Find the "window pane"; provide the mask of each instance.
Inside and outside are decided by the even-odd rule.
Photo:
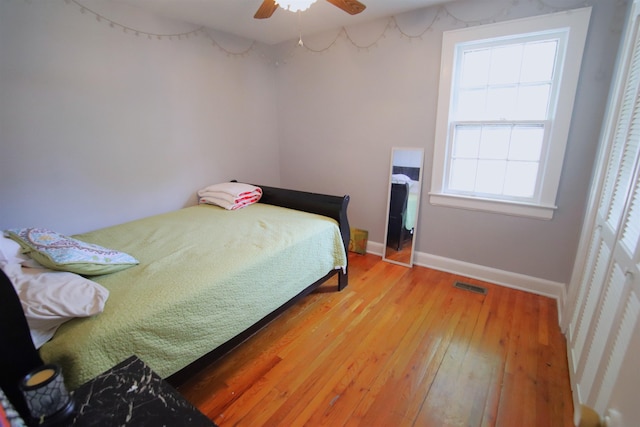
[[[507,159],[509,150],[509,146],[511,127],[509,126],[487,126],[483,128],[480,145],[479,158],[482,159]]]
[[[477,160],[460,159],[455,159],[452,163],[452,168],[450,176],[449,188],[458,191],[473,192],[476,178]]]
[[[558,41],[556,40],[533,43],[529,43],[525,46],[524,51],[522,69],[520,80],[522,82],[536,82],[549,81],[553,78],[553,73]]]
[[[536,120],[544,120],[546,117],[549,104],[550,84],[538,84],[540,85],[525,86],[521,86],[519,91],[516,117],[521,119]]]
[[[538,163],[528,162],[509,162],[506,169],[504,188],[504,194],[509,196],[520,197],[532,197],[534,194],[538,169]]]
[[[460,90],[458,93],[458,99],[456,105],[456,113],[455,115],[458,120],[470,120],[484,115],[484,113],[486,106],[486,92],[484,88],[480,90]]]
[[[468,51],[464,52],[463,57],[462,71],[461,73],[460,82],[461,87],[486,86],[488,80],[490,61],[490,57],[491,51],[488,49],[481,49],[483,50]]]
[[[456,126],[454,138],[453,155],[456,158],[464,157],[477,159],[480,145],[481,127],[477,126]]]
[[[540,160],[544,137],[544,124],[508,124],[467,125],[463,124],[454,125],[452,157],[449,186],[452,191],[507,197],[530,198],[535,196]]]
[[[516,126],[513,130],[511,138],[511,142],[508,156],[510,160],[539,161],[541,152],[544,135],[544,126]]]
[[[506,161],[492,160],[479,160],[478,163],[476,178],[476,184],[475,188],[477,192],[500,195],[502,194],[506,168],[507,163]]]
[[[516,108],[518,93],[517,86],[507,87],[489,88],[487,95],[487,103],[486,114],[480,117],[476,116],[477,119],[499,120],[509,118],[511,118]]]
[[[516,44],[492,49],[491,62],[491,66],[489,76],[489,84],[495,85],[512,84],[519,81],[523,50],[523,44]]]

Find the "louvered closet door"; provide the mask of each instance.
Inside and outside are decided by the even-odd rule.
[[[601,192],[599,198],[591,198],[595,212],[595,220],[589,236],[588,248],[569,327],[569,346],[574,385],[574,402],[589,405],[602,414],[606,412],[610,396],[618,377],[623,358],[638,322],[640,304],[638,299],[640,278],[639,269],[638,241],[640,236],[640,182],[638,177],[640,145],[640,32],[638,28],[638,0],[634,0],[626,37],[626,54],[621,54],[622,62],[619,67],[616,87],[617,97],[611,98],[618,103],[608,109],[610,117],[606,118],[609,131],[604,142],[610,148],[600,161],[606,163],[597,185]]]

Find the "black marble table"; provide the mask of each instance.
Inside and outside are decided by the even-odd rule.
[[[74,420],[69,420],[69,425],[81,427],[90,426],[169,426],[211,427],[216,425],[183,397],[170,385],[161,378],[136,356],[133,356],[79,387],[73,394],[76,412]]]

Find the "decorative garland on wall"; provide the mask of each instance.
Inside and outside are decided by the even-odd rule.
[[[193,36],[198,36],[204,29],[204,27],[199,27],[191,31],[179,33],[153,33],[131,27],[117,22],[97,12],[75,0],[63,0],[68,4],[73,4],[78,7],[80,12],[83,14],[89,14],[94,16],[97,22],[106,24],[115,29],[121,30],[125,33],[137,36],[145,36],[149,39],[154,39],[161,40],[165,39],[172,40],[176,39],[180,40],[184,38],[187,39]]]
[[[395,16],[390,16],[381,34],[373,41],[365,45],[361,45],[355,42],[345,27],[342,27],[334,39],[323,48],[315,49],[304,44],[303,46],[307,51],[315,53],[322,53],[331,49],[343,35],[357,50],[368,50],[373,47],[377,46],[381,39],[385,38],[390,30],[397,30],[402,38],[412,40],[416,39],[423,40],[426,33],[433,31],[436,23],[448,18],[450,18],[453,26],[474,26],[497,22],[501,18],[508,16],[511,9],[511,7],[519,5],[520,0],[510,0],[507,5],[497,12],[491,15],[481,19],[467,20],[460,17],[451,11],[450,5],[446,4],[434,6],[435,12],[431,20],[424,29],[417,34],[409,34],[401,28]],[[588,6],[599,0],[560,0],[565,2],[565,6],[561,6],[550,4],[549,0],[530,0],[528,2],[537,3],[539,11],[545,10],[549,13],[553,13],[574,8]]]
[[[285,57],[290,57],[301,48],[312,53],[322,53],[327,51],[337,44],[339,39],[344,38],[359,51],[368,50],[377,46],[381,39],[385,38],[389,32],[395,30],[399,33],[401,38],[412,40],[416,39],[423,40],[426,33],[432,32],[436,23],[445,19],[451,19],[453,26],[474,26],[496,22],[501,18],[508,16],[512,7],[518,5],[522,0],[509,0],[506,5],[497,12],[482,19],[467,20],[456,15],[448,4],[433,6],[435,13],[424,29],[415,34],[410,34],[401,28],[395,16],[389,17],[386,24],[378,36],[371,42],[363,45],[356,42],[344,26],[340,29],[334,39],[321,48],[314,48],[302,43],[296,43]],[[258,42],[253,40],[247,48],[240,51],[233,51],[223,47],[202,25],[190,31],[178,33],[154,33],[131,27],[115,21],[99,13],[84,5],[78,0],[64,0],[66,4],[74,5],[84,14],[92,15],[99,22],[133,36],[159,40],[185,40],[194,37],[205,37],[209,39],[211,44],[230,57],[241,57],[249,54],[256,49]],[[599,0],[528,0],[531,3],[537,3],[539,10],[552,13],[594,4]],[[561,6],[557,5],[558,1],[565,3]]]
[[[82,4],[77,0],[64,0],[66,4],[75,5],[82,14],[88,14],[94,16],[97,22],[105,24],[112,28],[120,30],[127,34],[133,35],[137,37],[146,37],[151,40],[153,39],[160,40],[185,40],[194,37],[204,36],[210,40],[213,46],[230,56],[244,56],[250,53],[255,48],[257,41],[252,41],[248,48],[241,51],[232,51],[225,48],[209,34],[203,26],[198,27],[191,31],[178,33],[154,33],[128,26],[115,21]]]

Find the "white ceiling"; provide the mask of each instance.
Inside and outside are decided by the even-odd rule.
[[[151,11],[161,16],[168,17],[222,31],[268,44],[275,44],[297,38],[301,27],[302,33],[307,35],[356,24],[387,16],[395,15],[413,10],[447,2],[453,0],[360,0],[367,8],[358,15],[350,15],[324,0],[318,0],[307,10],[300,15],[278,8],[271,18],[259,20],[252,18],[263,0],[111,0]]]

